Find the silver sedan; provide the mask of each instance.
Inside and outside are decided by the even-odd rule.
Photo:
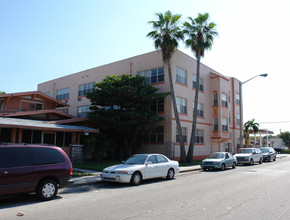
[[[205,171],[208,169],[219,169],[223,170],[228,167],[232,167],[233,169],[235,168],[237,164],[237,160],[235,156],[234,156],[228,152],[216,152],[212,154],[208,157],[209,158],[204,159],[201,164],[201,168]]]
[[[179,173],[179,163],[176,161],[168,159],[166,156],[159,154],[137,154],[132,156],[121,164],[105,168],[102,172],[101,177],[103,181],[114,182],[127,183],[131,183],[132,185],[136,185],[140,184],[142,180],[156,178],[165,177],[168,179],[174,179],[175,174]]]

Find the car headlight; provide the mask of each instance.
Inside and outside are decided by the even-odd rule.
[[[246,160],[249,160],[249,157],[245,157]]]
[[[115,174],[128,174],[128,172],[126,171],[116,171]]]

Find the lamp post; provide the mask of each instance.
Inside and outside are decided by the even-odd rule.
[[[244,146],[243,145],[243,111],[242,113],[243,109],[243,105],[242,92],[242,85],[257,77],[266,77],[269,75],[266,73],[258,75],[257,75],[243,82],[239,82],[240,99],[240,147]]]

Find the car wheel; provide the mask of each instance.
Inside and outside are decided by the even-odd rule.
[[[276,155],[273,159],[273,161],[276,161]]]
[[[173,169],[171,169],[173,168],[169,169],[167,174],[166,179],[170,180],[174,179],[174,177],[175,173]]]
[[[237,168],[236,167],[236,162],[234,162],[232,166],[233,169]]]
[[[54,180],[48,179],[41,181],[38,186],[36,192],[38,196],[41,200],[47,201],[53,199],[56,195],[58,191],[57,184]]]
[[[223,164],[222,163],[221,168],[222,171],[225,170],[225,164]]]
[[[261,158],[260,157],[259,164],[262,164],[263,159]],[[269,159],[269,161],[270,161],[270,160]]]
[[[142,176],[140,172],[136,172],[132,175],[131,180],[132,181],[130,181],[132,185],[139,185],[140,184],[142,180]]]
[[[249,165],[251,165],[251,167],[254,163],[253,159],[250,159]]]

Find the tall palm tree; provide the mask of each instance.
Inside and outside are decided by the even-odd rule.
[[[259,123],[255,122],[255,119],[254,119],[247,121],[244,125],[245,142],[245,144],[248,148],[249,144],[249,137],[250,133],[252,133],[256,134],[259,130]]]
[[[176,121],[178,134],[180,135],[180,162],[184,162],[186,158],[186,154],[184,145],[184,141],[182,137],[182,132],[176,103],[176,99],[174,89],[172,78],[171,63],[171,59],[178,46],[178,40],[183,40],[183,33],[179,26],[179,21],[182,15],[177,14],[173,15],[170,11],[166,11],[164,14],[160,13],[155,13],[159,20],[155,21],[148,21],[153,26],[153,30],[146,35],[154,40],[154,44],[156,49],[161,49],[164,64],[167,68],[169,77],[170,89],[175,117]]]
[[[189,17],[189,22],[184,22],[184,34],[188,37],[185,42],[186,46],[191,48],[192,51],[197,59],[196,80],[196,86],[194,103],[193,118],[192,129],[190,143],[186,160],[191,163],[193,160],[194,145],[196,133],[197,114],[198,100],[199,91],[200,83],[200,61],[204,54],[206,50],[211,49],[213,42],[214,37],[218,34],[215,28],[216,24],[212,22],[208,24],[209,14],[207,13],[203,14],[198,14],[197,18],[193,19],[194,18]]]

